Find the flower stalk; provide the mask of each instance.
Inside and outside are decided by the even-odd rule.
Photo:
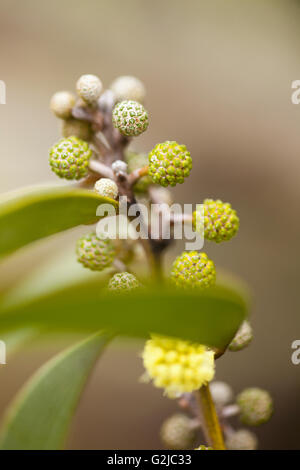
[[[195,392],[196,396],[200,409],[202,417],[203,429],[207,443],[210,446],[215,450],[225,450],[225,446],[222,432],[213,400],[211,394],[210,390],[209,385],[203,385],[199,390]]]

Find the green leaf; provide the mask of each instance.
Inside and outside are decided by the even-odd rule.
[[[89,375],[95,362],[109,339],[99,334],[97,334],[58,355],[46,363],[31,379],[24,387],[12,404],[6,418],[0,440],[0,448],[6,450],[10,449],[25,450],[35,450],[58,449],[63,447],[70,422]]]
[[[230,342],[247,313],[247,302],[243,294],[236,287],[220,286],[199,292],[190,292],[175,290],[167,286],[153,286],[133,294],[113,295],[104,289],[101,281],[98,277],[79,281],[61,288],[49,286],[49,292],[44,289],[28,295],[14,295],[14,291],[10,292],[9,297],[2,304],[0,311],[0,330],[28,326],[60,331],[96,331],[103,328],[111,330],[115,333],[124,336],[146,338],[151,332],[192,340],[218,348],[223,348]]]
[[[0,257],[4,256],[34,241],[82,224],[87,224],[96,223],[99,218],[96,214],[97,207],[102,203],[111,204],[117,209],[118,203],[113,200],[101,197],[95,192],[77,188],[73,186],[61,187],[56,187],[42,187],[21,190],[2,196],[0,200]]]

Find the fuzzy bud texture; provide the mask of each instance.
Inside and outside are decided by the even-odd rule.
[[[58,118],[65,119],[69,118],[71,116],[72,108],[74,107],[75,103],[75,98],[72,93],[71,93],[67,91],[62,91],[54,94],[51,99],[50,104],[50,108],[51,110]]]
[[[149,160],[149,174],[152,178],[153,182],[165,187],[183,183],[185,178],[188,177],[192,168],[192,159],[185,145],[180,145],[174,141],[167,141],[163,143],[157,144],[149,154],[148,158]]]
[[[128,167],[127,163],[121,160],[117,160],[112,163],[112,169],[115,174],[122,173],[127,173],[127,167]]]
[[[217,243],[230,240],[237,233],[239,226],[239,219],[235,210],[232,209],[230,203],[224,203],[219,200],[206,199],[204,202],[204,237],[209,240]],[[195,229],[198,230],[201,228],[201,213],[196,210],[193,214],[193,224]]]
[[[153,335],[151,339],[146,342],[143,353],[143,362],[149,378],[153,380],[155,386],[159,388],[164,388],[167,395],[172,398],[185,392],[191,392],[198,389],[204,384],[212,380],[214,376],[214,352],[199,344],[195,344],[181,340]]]
[[[114,94],[116,101],[119,102],[126,100],[130,100],[142,103],[144,102],[146,92],[143,84],[140,80],[135,77],[131,76],[120,76],[111,84],[110,88]]]
[[[123,101],[117,104],[114,108],[112,116],[112,120],[113,124],[123,135],[128,136],[137,136],[144,132],[147,128],[149,123],[148,120],[148,114],[144,107],[138,102],[128,100],[130,101]]]
[[[258,441],[256,435],[252,432],[246,429],[241,429],[231,434],[226,440],[226,448],[229,450],[253,450],[257,449],[258,443]]]
[[[88,144],[82,140],[75,137],[71,137],[66,139],[62,139],[50,149],[49,161],[52,171],[56,173],[59,177],[71,180],[75,179],[77,180],[87,175],[89,161],[92,155],[92,152]]]
[[[101,271],[112,264],[115,256],[115,251],[113,243],[110,239],[101,239],[94,232],[80,238],[77,242],[76,252],[78,261],[85,267],[91,270],[96,271]]]
[[[232,402],[233,400],[233,391],[231,387],[226,383],[221,381],[215,381],[210,384],[210,389],[212,397],[214,402],[217,406],[222,407]]]
[[[244,321],[237,332],[234,338],[230,344],[229,346],[229,350],[234,351],[238,351],[243,349],[248,346],[251,342],[253,338],[253,331],[251,326],[249,322],[248,321]]]
[[[184,252],[174,261],[171,273],[171,278],[177,287],[188,288],[206,288],[215,284],[216,278],[216,272],[214,264],[207,256],[205,253],[194,251]]]
[[[268,392],[259,388],[249,388],[242,391],[237,397],[237,403],[240,408],[240,418],[243,423],[250,426],[257,426],[262,424],[266,422],[270,419],[273,412],[273,402],[272,398]]]
[[[87,104],[91,104],[95,103],[98,99],[102,91],[103,86],[101,80],[97,76],[90,74],[82,75],[77,82],[76,89],[78,94]]]
[[[97,193],[102,196],[107,198],[116,199],[118,195],[118,188],[115,182],[112,180],[108,178],[101,178],[96,182],[94,187]]]
[[[91,128],[90,123],[84,121],[71,118],[70,119],[64,120],[62,126],[62,134],[64,138],[67,138],[73,136],[83,140],[86,141],[90,140],[91,136]]]
[[[141,287],[141,284],[133,274],[126,272],[121,272],[123,273],[118,273],[113,276],[110,280],[108,285],[108,289],[115,292],[119,292],[119,293],[131,291]]]
[[[192,448],[194,446],[196,437],[196,433],[192,426],[191,419],[187,416],[183,414],[178,413],[165,420],[161,428],[160,433],[161,439],[164,445],[167,449],[176,450],[183,450]]]

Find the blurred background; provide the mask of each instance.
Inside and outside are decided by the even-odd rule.
[[[147,89],[147,108],[150,113],[150,129],[134,142],[137,150],[149,150],[158,142],[171,139],[186,144],[192,155],[194,166],[188,183],[172,190],[176,201],[184,203],[200,203],[206,196],[231,202],[241,218],[241,230],[233,241],[221,246],[206,243],[205,250],[218,266],[231,271],[248,282],[253,295],[252,323],[256,337],[249,348],[239,353],[228,353],[217,363],[217,378],[228,381],[237,393],[248,385],[269,389],[275,400],[274,418],[258,430],[261,448],[276,449],[299,448],[300,420],[300,367],[291,363],[291,341],[300,338],[299,283],[299,235],[300,107],[291,103],[291,82],[300,78],[300,45],[299,41],[300,1],[222,0],[154,0],[150,2],[138,0],[54,0],[50,2],[0,0],[0,77],[7,85],[7,105],[0,105],[0,181],[1,193],[23,186],[43,182],[58,182],[48,167],[48,148],[60,137],[58,122],[49,112],[49,99],[55,91],[75,88],[76,79],[84,73],[98,74],[107,88],[118,75],[135,75],[143,81]],[[123,341],[112,344],[96,367],[77,412],[68,446],[75,449],[153,449],[162,447],[157,433],[162,420],[177,409],[174,402],[163,397],[161,391],[137,381],[143,372],[140,356],[142,342]],[[32,347],[13,358],[0,372],[0,409],[1,413],[19,387],[42,362],[66,345],[61,341]],[[23,250],[0,265],[1,285],[12,282],[31,265],[37,264],[56,248],[77,238],[76,230]],[[166,267],[180,249],[175,246],[166,261]]]

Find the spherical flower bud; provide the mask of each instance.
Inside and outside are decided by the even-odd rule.
[[[157,144],[149,154],[148,158],[149,160],[149,170],[148,172],[151,177],[153,182],[165,187],[183,183],[185,178],[188,177],[192,168],[192,159],[185,145],[180,145],[174,141],[165,141],[167,142]]]
[[[241,429],[235,432],[234,432],[227,437],[226,442],[226,448],[229,450],[253,450],[257,449],[258,443],[258,441],[256,435],[252,432],[246,429]]]
[[[73,94],[67,91],[62,91],[54,94],[51,99],[50,104],[50,108],[53,113],[59,118],[64,119],[71,117],[72,108],[74,107],[75,103],[75,98]]]
[[[112,169],[115,174],[122,173],[127,173],[127,167],[128,167],[127,163],[121,160],[117,160],[113,162],[111,168],[112,166]]]
[[[174,261],[171,273],[171,278],[177,287],[188,288],[206,288],[214,285],[216,280],[216,272],[214,264],[207,256],[205,253],[194,251],[184,252]]]
[[[126,153],[126,158],[128,165],[128,174],[140,168],[142,168],[148,165],[148,159],[147,155],[142,153],[138,153],[130,151]],[[147,191],[150,184],[152,184],[152,178],[148,175],[147,175],[138,179],[138,180],[134,185],[134,191],[137,193],[143,193]]]
[[[233,400],[233,391],[231,387],[226,383],[221,381],[215,381],[210,384],[210,389],[212,397],[214,402],[218,407],[222,407],[232,402]]]
[[[87,74],[81,76],[78,80],[76,85],[76,89],[78,94],[87,104],[91,104],[95,103],[98,99],[102,91],[103,86],[101,80],[96,76],[91,74]]]
[[[229,350],[234,351],[238,351],[243,349],[248,346],[251,342],[253,338],[253,331],[251,326],[249,322],[248,321],[244,321],[241,325],[234,338],[231,342],[229,346]]]
[[[89,161],[92,155],[92,151],[87,143],[82,140],[75,137],[71,137],[66,139],[62,139],[50,149],[49,161],[52,171],[56,173],[60,177],[70,180],[75,179],[77,180],[87,175]]]
[[[148,114],[144,107],[140,103],[133,101],[127,100],[129,101],[123,101],[119,103],[114,107],[112,115],[112,120],[113,124],[123,135],[128,136],[137,136],[144,132],[147,128],[149,123],[148,120]]]
[[[135,77],[131,76],[120,76],[111,84],[110,88],[114,94],[116,101],[119,102],[126,100],[130,100],[142,103],[144,102],[146,92],[143,84],[140,80]]]
[[[219,200],[206,199],[204,202],[204,237],[209,240],[217,242],[217,243],[230,240],[237,232],[239,228],[239,219],[235,210],[234,211],[229,203],[224,203]],[[203,226],[202,213],[196,210],[193,214],[193,224],[195,229],[200,231]]]
[[[96,182],[94,187],[97,193],[102,196],[107,198],[116,199],[118,195],[118,187],[114,181],[108,178],[101,178]]]
[[[78,120],[73,118],[69,118],[71,119],[64,120],[62,126],[62,133],[63,137],[67,138],[73,136],[83,140],[86,141],[90,140],[92,132],[90,124],[86,121]]]
[[[214,376],[214,352],[202,345],[167,337],[153,335],[151,339],[146,342],[142,356],[145,369],[149,378],[153,380],[154,385],[159,388],[164,388],[167,395],[172,398],[177,396],[185,392],[191,392],[198,389],[203,385],[212,380]]]
[[[82,237],[77,241],[76,252],[78,261],[85,267],[91,270],[96,271],[101,271],[112,264],[115,256],[115,251],[113,243],[110,239],[102,239],[98,237],[96,233],[93,232],[89,234]]]
[[[257,426],[262,424],[266,422],[270,419],[273,412],[273,401],[271,395],[266,391],[259,388],[247,388],[240,393],[237,397],[237,403],[240,409],[240,418],[243,423],[250,426]]]
[[[194,449],[195,450],[213,450],[213,448],[211,447],[207,447],[204,445],[200,445],[200,446]]]
[[[176,450],[180,450],[191,449],[195,444],[196,436],[196,432],[193,426],[192,420],[187,416],[178,412],[164,421],[161,427],[160,434],[161,439],[164,445],[167,449]]]
[[[111,291],[120,293],[125,292],[131,291],[141,287],[141,284],[133,274],[126,272],[121,272],[123,273],[118,273],[113,276],[110,280],[108,285],[108,289]]]

